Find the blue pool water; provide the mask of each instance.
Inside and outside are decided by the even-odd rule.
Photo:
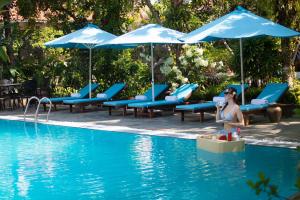
[[[262,171],[271,177],[271,182],[279,186],[280,194],[286,196],[295,192],[294,183],[297,176],[297,171],[296,167],[300,157],[300,153],[289,149],[253,146],[247,146],[245,152],[219,155],[197,150],[195,141],[163,137],[158,137],[84,129],[38,124],[36,129],[34,123],[26,123],[19,121],[12,121],[0,120],[0,199],[173,199],[186,199],[190,200],[197,199],[228,199],[232,200],[249,199],[258,199],[253,192],[246,184],[248,179],[256,180],[258,172]]]

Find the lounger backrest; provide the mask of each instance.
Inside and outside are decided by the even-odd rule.
[[[198,88],[198,84],[183,84],[183,85],[176,89],[171,95],[172,96],[176,96],[179,101],[183,101],[187,98],[188,98],[191,93]]]
[[[111,99],[112,98],[122,90],[123,90],[126,85],[125,83],[116,83],[105,91],[104,92],[107,96],[108,99]]]
[[[154,96],[155,98],[160,95],[160,94],[168,89],[168,85],[166,84],[154,84]],[[147,98],[147,99],[151,100],[152,98],[152,87],[150,87],[144,94]]]
[[[269,103],[273,103],[277,102],[280,98],[286,91],[288,88],[288,84],[286,83],[269,83],[258,96],[257,99],[264,99],[268,100]]]
[[[240,84],[231,84],[227,86],[226,89],[229,88],[235,88],[237,92],[237,96],[241,95],[242,91],[241,86]],[[223,97],[224,97],[224,94],[225,90],[221,92],[218,96]],[[244,90],[245,90],[250,86],[248,84],[244,84]]]
[[[89,93],[89,84],[87,85],[78,92],[80,93],[82,98],[87,97]],[[92,83],[91,86],[91,91],[94,91],[99,85],[96,83]]]

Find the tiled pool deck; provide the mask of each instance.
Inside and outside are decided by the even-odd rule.
[[[190,139],[195,139],[199,133],[200,134],[212,133],[221,128],[220,124],[215,123],[214,116],[210,114],[205,114],[205,121],[201,123],[199,121],[199,116],[192,114],[186,114],[186,121],[181,123],[179,113],[163,112],[163,115],[155,118],[140,117],[136,118],[129,112],[127,116],[123,117],[122,112],[114,111],[110,117],[107,110],[95,110],[81,113],[77,112],[71,113],[65,108],[60,108],[59,111],[55,111],[51,112],[48,123],[51,124],[78,127],[113,131],[153,135],[175,137]],[[295,148],[296,146],[300,146],[300,118],[295,117],[291,118],[283,118],[280,123],[270,123],[266,117],[260,116],[254,116],[252,125],[242,128],[242,135],[248,144],[267,145]],[[23,120],[23,109],[12,111],[0,111],[0,119]],[[45,123],[46,113],[41,111],[39,122]],[[28,121],[33,121],[33,110],[28,110]]]

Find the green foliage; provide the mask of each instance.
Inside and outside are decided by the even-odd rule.
[[[54,86],[78,88],[87,83],[88,72],[87,68],[88,62],[88,51],[75,49],[68,50],[64,49],[44,48],[43,43],[82,27],[91,21],[107,31],[119,35],[144,23],[156,21],[144,1],[116,0],[79,1],[71,0],[54,1],[30,0],[18,0],[19,14],[30,20],[25,28],[20,29],[17,24],[7,23],[11,29],[11,34],[5,36],[3,43],[7,47],[9,58],[13,58],[9,64],[3,63],[3,69],[4,79],[13,76],[20,81],[34,76],[41,85],[47,80]],[[199,98],[209,98],[219,91],[219,87],[224,86],[227,80],[228,67],[239,77],[240,72],[239,53],[239,46],[237,41],[227,41],[234,52],[234,56],[227,50],[222,42],[217,42],[213,44],[200,44],[204,51],[203,56],[197,55],[196,49],[200,46],[190,47],[193,56],[189,57],[189,49],[181,50],[178,45],[174,45],[169,48],[163,47],[155,48],[155,62],[158,63],[155,72],[156,82],[171,82],[174,86],[188,81],[200,83],[200,88],[197,92]],[[192,31],[202,25],[209,22],[234,9],[237,5],[241,5],[258,14],[283,23],[299,30],[299,2],[289,1],[287,7],[283,0],[278,1],[272,0],[268,1],[260,0],[254,2],[249,0],[218,1],[210,2],[204,0],[178,1],[160,0],[155,3],[154,8],[158,11],[160,20],[164,26],[186,32]],[[120,51],[116,50],[94,50],[92,60],[94,78],[105,88],[115,82],[124,81],[129,84],[131,94],[144,90],[150,82],[150,75],[149,62],[146,57],[141,58],[139,50]],[[261,79],[268,82],[281,79],[283,75],[283,58],[281,54],[284,50],[278,39],[261,38],[244,40],[244,61],[246,76],[254,80]],[[47,27],[36,22],[39,11],[46,11]],[[295,89],[288,97],[289,101],[299,103],[298,89]],[[141,17],[141,9],[147,13],[148,17]],[[249,97],[254,96],[258,91],[249,91]],[[148,49],[145,47],[144,55],[149,55]],[[207,61],[209,66],[203,66],[203,61]],[[217,67],[221,60],[224,65]],[[282,16],[288,16],[285,20]],[[11,43],[13,48],[9,48]],[[188,65],[183,65],[186,61]],[[281,9],[280,5],[284,5]]]
[[[173,84],[180,84],[188,82],[194,83],[198,83],[201,89],[212,85],[218,85],[222,82],[227,79],[226,68],[221,61],[215,62],[211,59],[215,58],[211,52],[210,57],[206,56],[206,49],[197,45],[183,45],[182,52],[181,56],[178,58],[178,62],[175,62],[175,56],[171,56],[165,59],[163,63],[160,68],[160,70],[165,77],[167,81]]]
[[[12,0],[0,0],[0,8],[2,8],[6,5],[12,2],[10,1]]]
[[[256,87],[252,86],[248,88],[245,92],[245,99],[249,101],[245,103],[250,103],[251,100],[256,98],[261,92],[263,89],[263,87]]]
[[[300,109],[295,109],[294,112],[296,115],[296,116],[300,117]]]
[[[1,61],[6,63],[10,61],[9,56],[8,58],[6,47],[4,46],[0,46],[0,59]]]
[[[70,96],[70,94],[78,92],[79,91],[73,88],[69,87],[55,86],[57,87],[53,88],[53,96]]]
[[[229,79],[219,84],[215,85],[211,85],[200,87],[194,92],[191,98],[193,100],[201,100],[210,101],[212,100],[214,96],[218,96],[229,84],[239,84],[239,83]]]
[[[265,173],[260,172],[258,175],[259,180],[255,182],[251,181],[253,180],[248,180],[247,183],[250,188],[251,188],[255,191],[256,195],[261,195],[259,194],[264,193],[267,195],[268,199],[270,199],[275,198],[273,197],[279,198],[278,190],[277,186],[274,185],[270,183],[270,178],[268,178],[263,174]]]
[[[191,10],[188,3],[182,3],[179,5],[171,1],[163,1],[164,6],[163,15],[165,18],[164,25],[173,29],[180,31],[188,31],[192,29],[192,23],[188,23],[191,21],[192,21],[192,17]]]
[[[289,91],[288,96],[290,101],[288,102],[294,103],[300,105],[300,82],[299,80],[295,80],[294,83],[293,87],[289,89]]]
[[[104,50],[99,54],[104,55],[104,58],[108,57],[115,54],[117,57],[110,65],[105,63],[106,59],[101,59],[100,58],[96,64],[96,67],[93,73],[100,85],[106,88],[116,82],[125,82],[128,88],[122,93],[122,96],[126,97],[130,96],[134,96],[139,93],[142,93],[146,87],[148,87],[150,83],[150,69],[148,65],[144,63],[140,60],[134,58],[135,52],[132,48],[128,50],[118,51],[112,50],[110,51]]]
[[[261,38],[255,39],[251,39],[243,40],[243,55],[244,73],[244,77],[252,79],[254,81],[259,80],[267,81],[275,77],[282,77],[282,71],[283,67],[280,63],[280,56],[278,48],[279,48],[278,44],[276,43],[276,39],[268,38]],[[234,55],[232,64],[232,68],[235,73],[240,77],[240,50],[238,42],[233,43],[234,51]]]
[[[66,54],[62,54],[63,50],[61,49],[45,49],[44,42],[54,39],[57,34],[62,33],[59,31],[55,31],[54,29],[46,27],[47,28],[33,28],[25,30],[26,31],[21,30],[17,27],[15,27],[14,32],[14,41],[13,45],[14,49],[17,53],[17,55],[15,58],[15,65],[5,69],[9,71],[6,75],[10,74],[20,81],[30,78],[35,77],[47,77],[56,78],[54,77],[62,74],[62,62],[59,60],[66,58],[61,55],[68,55]],[[59,70],[57,72],[55,66],[59,66]]]

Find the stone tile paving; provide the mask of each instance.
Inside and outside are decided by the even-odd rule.
[[[60,108],[59,111],[52,111],[49,117],[49,124],[53,124],[104,130],[153,135],[176,137],[188,139],[195,139],[198,134],[210,134],[223,127],[215,122],[213,114],[205,114],[205,121],[201,123],[199,121],[199,116],[195,114],[187,114],[184,122],[180,122],[180,117],[178,113],[173,114],[172,112],[163,112],[162,115],[154,118],[141,117],[135,118],[129,111],[127,116],[123,117],[122,112],[114,111],[110,117],[106,110],[89,110],[83,113],[77,112],[71,113],[66,109]],[[267,145],[293,148],[300,145],[300,118],[285,118],[279,123],[270,123],[266,117],[260,116],[254,116],[251,125],[242,128],[242,135],[248,144]],[[0,119],[8,119],[23,120],[23,113],[22,109],[12,111],[4,111],[0,112]],[[41,112],[39,122],[45,123],[46,116],[45,112]],[[33,120],[33,110],[29,110],[28,121]]]

